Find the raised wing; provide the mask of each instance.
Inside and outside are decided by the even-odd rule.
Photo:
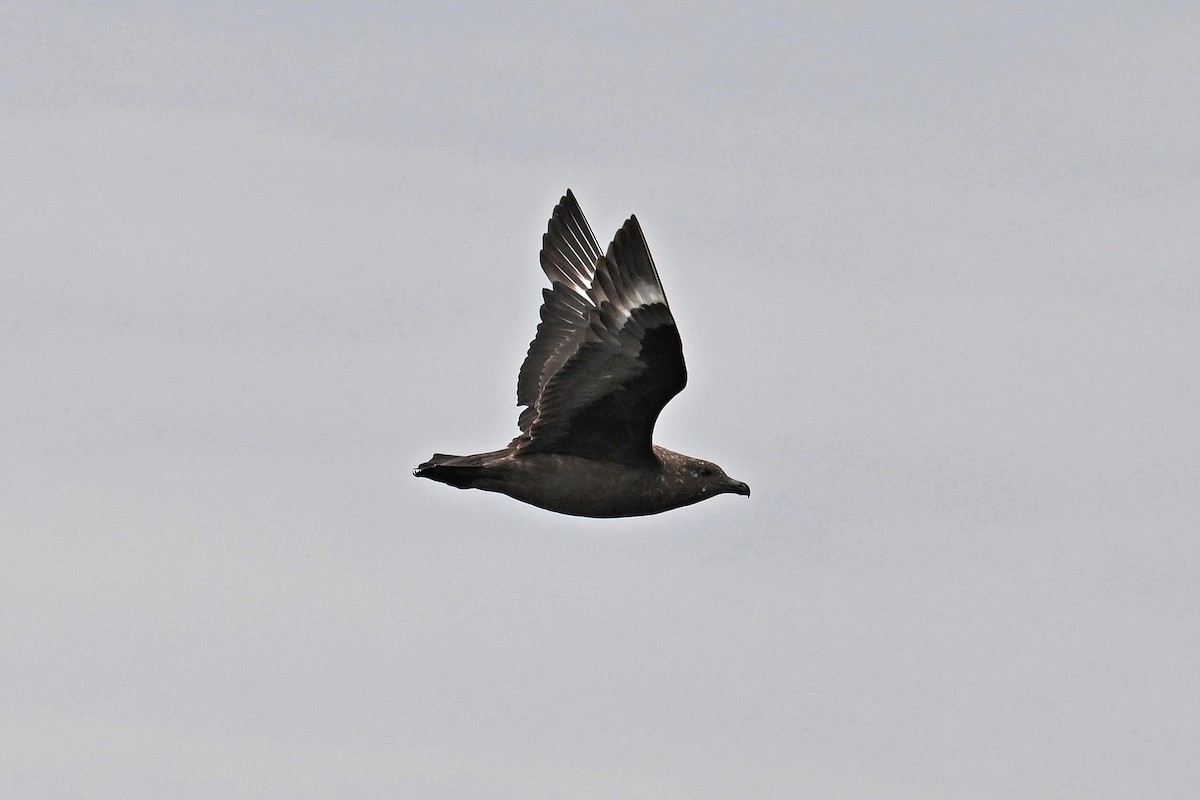
[[[518,425],[526,433],[537,413],[538,399],[550,379],[578,349],[585,339],[592,302],[588,294],[597,262],[601,257],[600,248],[572,192],[568,189],[553,211],[540,255],[540,264],[553,286],[543,290],[544,302],[540,311],[541,321],[519,373],[517,388],[518,405],[527,406],[520,416]]]
[[[591,232],[570,191],[556,208],[543,243],[542,264],[553,285],[545,292],[542,319],[518,380],[518,403],[528,406],[519,418],[523,433],[512,443],[525,452],[552,452],[623,463],[638,463],[653,459],[652,432],[661,408],[686,385],[686,372],[679,336],[651,256],[636,217],[631,217],[617,234],[605,255],[600,256]],[[596,254],[591,264],[584,259]]]

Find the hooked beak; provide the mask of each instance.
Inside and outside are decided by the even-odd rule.
[[[751,493],[750,487],[746,483],[738,481],[731,481],[728,491],[730,492],[749,497]]]

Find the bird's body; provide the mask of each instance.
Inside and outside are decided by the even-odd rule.
[[[553,286],[544,292],[541,321],[518,379],[518,404],[527,406],[518,419],[522,433],[503,450],[466,456],[435,455],[413,473],[454,486],[497,492],[554,512],[588,517],[620,517],[652,514],[695,503],[721,493],[750,494],[746,484],[731,479],[715,464],[652,445],[653,428],[662,407],[686,385],[686,372],[678,333],[637,219],[630,217],[603,256],[570,190],[555,209],[542,245],[541,264]]]
[[[436,455],[418,469],[418,475],[456,486],[498,492],[538,507],[563,514],[592,517],[622,517],[654,514],[695,503],[728,489],[701,486],[699,492],[691,483],[702,469],[708,471],[701,477],[722,474],[714,465],[655,446],[655,462],[635,466],[557,453],[514,453],[508,449],[468,456]]]

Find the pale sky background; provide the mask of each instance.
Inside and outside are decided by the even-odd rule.
[[[1087,798],[1196,798],[1200,792],[1200,11],[1194,3],[486,5],[4,2],[0,12],[0,786],[4,798]],[[516,433],[515,381],[541,302],[537,249],[553,204],[569,185],[604,243],[631,212],[641,219],[682,334],[691,382],[660,419],[658,442],[717,462],[754,489],[652,518],[583,521],[410,477],[429,454],[500,448]]]

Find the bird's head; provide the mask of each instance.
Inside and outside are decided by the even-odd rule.
[[[750,487],[745,483],[734,479],[727,475],[720,466],[704,460],[691,458],[687,467],[704,494],[709,496],[722,493],[733,493],[745,496],[750,496]]]

